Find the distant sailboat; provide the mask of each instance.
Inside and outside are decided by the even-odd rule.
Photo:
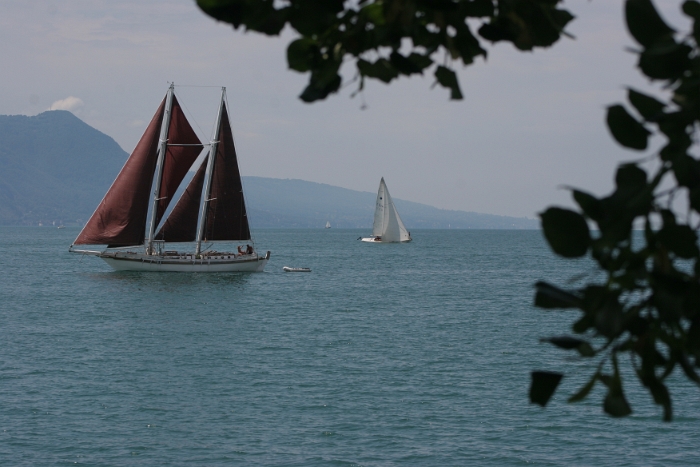
[[[70,248],[71,252],[98,256],[117,270],[197,272],[261,272],[269,259],[270,253],[260,257],[251,245],[244,250],[239,245],[238,252],[219,252],[201,248],[203,242],[248,242],[252,244],[236,154],[226,106],[226,93],[223,87],[215,132],[216,138],[208,146],[207,154],[191,181],[166,219],[164,215],[178,187],[202,151],[204,147],[187,120],[174,94],[173,84],[138,144],[103,199]],[[165,242],[195,242],[194,251],[186,252],[165,250]],[[74,245],[104,245],[108,247],[102,251],[74,249]]]
[[[329,221],[327,221],[325,227],[326,229],[330,229],[331,227],[331,225]]]
[[[385,243],[409,242],[412,240],[400,217],[392,200],[383,177],[380,182],[376,203],[372,235],[369,237],[361,238],[362,242]]]

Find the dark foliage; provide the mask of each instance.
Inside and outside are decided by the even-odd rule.
[[[696,233],[700,216],[700,164],[691,147],[700,122],[700,3],[694,0],[682,2],[682,11],[695,22],[689,34],[678,34],[663,21],[650,0],[626,0],[625,9],[628,30],[640,46],[638,67],[645,76],[659,82],[667,100],[649,96],[632,89],[628,91],[629,106],[618,104],[608,107],[607,123],[613,137],[621,145],[634,150],[646,150],[650,135],[657,134],[666,138],[659,152],[644,161],[620,165],[616,177],[616,189],[609,196],[598,198],[578,190],[572,192],[581,212],[550,208],[542,214],[543,231],[554,252],[565,257],[590,255],[604,275],[604,282],[588,284],[575,290],[563,290],[551,284],[538,283],[534,305],[544,308],[572,308],[581,311],[571,330],[582,337],[557,337],[546,340],[563,349],[578,351],[581,357],[598,359],[597,369],[587,384],[568,400],[575,402],[584,399],[596,383],[600,382],[608,389],[602,407],[611,416],[625,416],[633,412],[625,397],[618,365],[618,355],[629,354],[637,377],[663,411],[664,421],[672,420],[672,402],[666,383],[668,376],[677,368],[699,385],[700,347],[700,254]],[[531,398],[532,402],[545,405],[544,395],[553,395],[559,381],[544,378],[533,374],[533,388],[538,385],[539,398]],[[633,225],[644,226],[643,241],[633,241]],[[688,210],[680,211],[673,202],[678,197],[685,198]],[[591,240],[588,236],[588,223],[595,225],[600,232]]]
[[[570,13],[558,7],[560,0],[362,0],[355,2],[340,0],[197,0],[199,7],[209,15],[234,27],[269,35],[278,35],[287,25],[301,36],[288,45],[287,58],[290,69],[310,74],[309,84],[299,96],[305,103],[323,99],[340,89],[342,82],[339,71],[345,60],[354,60],[357,72],[358,91],[363,89],[365,78],[373,78],[388,83],[402,75],[421,74],[432,66],[437,83],[451,90],[451,99],[462,99],[462,93],[451,63],[461,60],[464,65],[470,65],[478,56],[487,57],[480,41],[508,41],[521,50],[552,46],[560,37],[567,23],[574,18]]]

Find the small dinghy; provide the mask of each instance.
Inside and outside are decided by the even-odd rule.
[[[297,267],[290,267],[286,266],[282,269],[286,272],[311,272],[311,269],[309,268]]]

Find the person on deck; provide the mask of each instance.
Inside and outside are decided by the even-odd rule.
[[[239,245],[237,249],[238,253],[238,256],[241,256],[245,254],[245,252],[242,247],[242,246]]]
[[[251,255],[252,255],[254,251],[252,246],[248,244],[246,246],[246,254]]]

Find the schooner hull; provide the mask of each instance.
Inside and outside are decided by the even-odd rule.
[[[229,254],[228,258],[220,257],[206,257],[198,259],[170,259],[166,257],[138,255],[137,257],[103,256],[99,256],[114,269],[120,271],[178,272],[209,272],[213,273],[232,272],[262,272],[269,259],[269,254],[265,257],[254,256],[251,258],[233,259]]]

